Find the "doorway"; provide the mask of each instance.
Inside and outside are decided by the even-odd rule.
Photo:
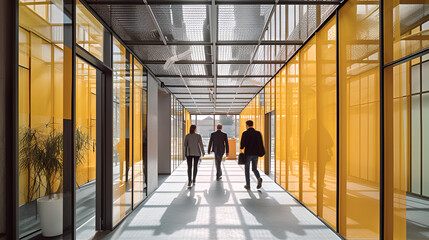
[[[89,239],[96,233],[96,218],[97,168],[97,134],[98,130],[97,117],[97,109],[99,106],[97,99],[98,84],[101,80],[101,71],[86,62],[77,56],[76,61],[76,117],[75,144],[76,166],[76,237],[79,239]]]
[[[265,158],[265,172],[268,176],[274,180],[275,178],[275,115],[275,111],[271,111],[271,112],[265,114],[265,147],[266,151]]]

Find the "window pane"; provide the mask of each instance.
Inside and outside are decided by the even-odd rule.
[[[420,116],[421,112],[420,105],[420,95],[416,95],[411,97],[411,173],[412,177],[411,182],[411,191],[417,194],[421,194],[421,126],[421,121]]]
[[[76,3],[76,40],[79,45],[97,58],[103,61],[103,30],[104,32],[103,26],[86,8],[79,0]]]
[[[422,137],[422,146],[429,146],[429,124],[428,126],[429,120],[429,93],[427,93],[422,95],[422,133],[421,131]],[[422,155],[423,165],[422,164],[423,172],[422,177],[423,179],[422,194],[429,197],[429,148],[427,147],[423,147],[423,151]]]

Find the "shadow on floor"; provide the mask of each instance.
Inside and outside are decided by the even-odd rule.
[[[201,196],[195,197],[195,191],[193,187],[189,189],[182,189],[181,193],[174,199],[164,213],[160,220],[160,224],[155,230],[153,235],[159,235],[163,233],[169,235],[173,234],[175,232],[184,228],[187,224],[195,221],[201,201]]]
[[[306,235],[301,226],[297,224],[299,221],[291,211],[290,206],[280,204],[276,200],[269,197],[267,193],[258,190],[258,197],[251,191],[247,191],[251,199],[240,199],[242,206],[250,213],[254,216],[259,223],[263,225],[263,227],[271,232],[271,234],[280,239],[287,239],[287,232],[292,232],[298,235]]]

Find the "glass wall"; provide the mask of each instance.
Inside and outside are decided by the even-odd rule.
[[[63,1],[59,0],[54,3],[49,2],[19,1],[19,86],[18,101],[19,123],[19,212],[19,236],[24,237],[41,229],[40,220],[41,215],[46,214],[46,210],[38,208],[37,201],[46,202],[48,198],[62,204],[63,169],[62,165],[63,155],[62,147],[63,141],[63,124],[64,116],[69,116],[68,112],[63,111],[65,104],[69,103],[70,99],[62,97],[65,93],[71,96],[69,89],[63,88],[70,81],[70,76],[64,75],[71,66],[64,63],[71,63],[71,59],[64,56],[65,46],[63,40],[64,27],[65,21],[69,21],[63,11]],[[55,151],[48,151],[53,147]],[[59,220],[63,221],[60,214]]]
[[[190,122],[190,115],[177,99],[173,95],[171,98],[171,159],[171,171],[173,171],[181,164],[183,160],[185,160],[183,144],[184,136],[189,132]]]
[[[336,20],[333,18],[293,57],[249,104],[240,115],[240,133],[245,130],[245,121],[252,120],[264,119],[266,113],[273,113],[271,122],[274,140],[272,144],[275,173],[275,181],[301,201],[335,229],[337,208],[336,199],[337,165],[335,153],[336,149],[336,69]],[[255,124],[257,130],[265,128],[264,124]],[[264,170],[265,164],[259,164],[260,169]],[[257,108],[265,110],[260,112]]]
[[[130,126],[131,122],[130,113],[130,71],[129,67],[130,61],[130,56],[125,47],[114,37],[113,46],[113,165],[113,224],[115,225],[131,211],[132,204],[131,201],[132,180],[131,175],[130,166]]]
[[[133,78],[131,92],[132,98],[131,103],[132,115],[132,148],[133,160],[132,164],[133,178],[133,204],[135,208],[147,196],[146,179],[145,155],[147,151],[146,132],[147,134],[147,74],[142,65],[136,58],[133,58]]]
[[[341,160],[340,189],[340,205],[340,233],[347,238],[359,238],[374,239],[379,237],[379,230],[380,158],[380,135],[379,68],[379,6],[378,2],[368,3],[351,0],[339,12],[339,44],[340,106],[340,154]],[[361,215],[363,207],[367,210],[365,215]]]
[[[384,216],[385,222],[385,236],[390,239],[428,239],[427,230],[429,215],[427,211],[429,204],[429,180],[428,176],[429,154],[427,147],[429,139],[429,133],[427,123],[429,119],[429,83],[428,79],[429,67],[427,50],[421,57],[409,56],[429,47],[426,37],[428,26],[429,4],[423,1],[410,1],[406,3],[395,1],[384,1],[384,55],[385,65],[397,60],[407,58],[401,62],[384,68],[385,114],[385,194],[385,212]]]

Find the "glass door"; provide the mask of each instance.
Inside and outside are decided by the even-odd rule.
[[[77,239],[87,239],[92,238],[95,233],[96,201],[96,156],[97,152],[96,147],[97,115],[96,117],[97,103],[97,77],[101,76],[100,71],[79,58],[76,58],[76,119],[75,142],[76,168],[76,235]]]

